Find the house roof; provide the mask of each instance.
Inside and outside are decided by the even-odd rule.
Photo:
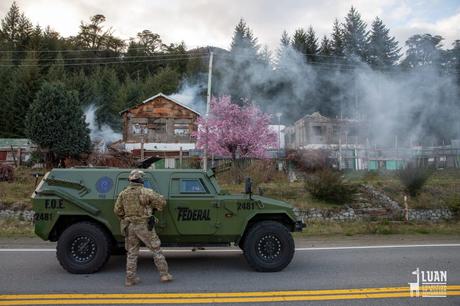
[[[0,148],[10,148],[10,146],[17,147],[26,148],[31,146],[33,144],[32,143],[29,139],[23,138],[0,138]]]
[[[132,107],[128,108],[124,110],[119,113],[120,115],[129,110],[137,107],[141,105],[151,101],[158,97],[162,97],[171,101],[193,112],[197,114],[197,115],[201,115],[200,113],[196,111],[184,104],[171,97],[166,95],[162,93],[159,93],[155,95]]]

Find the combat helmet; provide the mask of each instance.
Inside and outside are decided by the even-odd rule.
[[[141,170],[135,169],[131,171],[129,177],[128,176],[129,181],[143,180],[144,174],[145,173]]]

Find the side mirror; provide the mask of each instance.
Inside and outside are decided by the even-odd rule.
[[[251,195],[252,193],[252,181],[250,177],[247,177],[245,180],[245,193]]]

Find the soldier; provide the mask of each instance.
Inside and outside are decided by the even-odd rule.
[[[132,170],[129,176],[129,184],[118,196],[114,209],[115,214],[121,219],[121,231],[125,238],[125,246],[127,253],[126,279],[125,286],[133,286],[141,281],[136,275],[138,255],[141,241],[153,252],[153,258],[156,266],[160,273],[160,282],[168,282],[173,280],[172,275],[168,273],[168,266],[164,256],[160,248],[161,242],[156,233],[154,227],[150,232],[148,226],[148,219],[152,216],[153,210],[157,210],[161,211],[166,204],[166,202],[162,196],[150,189],[144,188],[143,183],[143,178],[144,172],[139,170]]]

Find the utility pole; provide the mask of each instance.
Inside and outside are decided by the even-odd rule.
[[[281,147],[281,130],[280,119],[282,115],[282,113],[277,111],[276,116],[278,119],[278,158],[280,153]]]
[[[210,109],[211,95],[212,75],[213,56],[213,52],[211,50],[210,54],[209,63],[208,79],[207,98],[206,111],[205,118],[207,124],[207,122]],[[203,168],[206,172],[208,169],[207,161],[208,141],[208,133],[206,133],[206,141],[204,151],[204,155]]]
[[[145,138],[144,138],[145,136],[144,129],[142,125],[139,125],[141,130],[141,153],[140,151],[141,157],[141,161],[145,160],[144,159],[144,146]]]

